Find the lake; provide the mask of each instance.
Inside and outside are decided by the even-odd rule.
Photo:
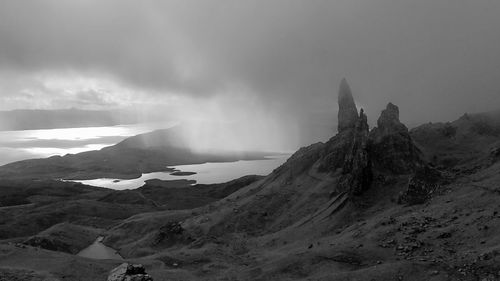
[[[56,155],[74,154],[91,150],[98,150],[104,147],[116,144],[126,138],[135,135],[149,132],[154,130],[170,128],[176,124],[175,122],[168,122],[166,123],[154,123],[97,127],[73,128],[32,130],[10,131],[0,131],[0,165],[2,165],[16,161],[35,158],[44,158]]]
[[[77,255],[83,257],[85,257],[95,259],[111,259],[120,260],[124,259],[117,253],[117,251],[107,246],[102,243],[104,237],[101,236],[96,239],[93,243],[84,249],[80,251]]]
[[[128,137],[160,129],[170,128],[177,124],[175,121],[165,123],[155,123],[98,127],[51,129],[14,131],[0,131],[0,165],[27,159],[42,158],[58,155],[74,154],[86,151],[95,150],[118,143]],[[143,174],[140,178],[128,180],[112,179],[77,180],[76,182],[119,190],[140,188],[148,179],[175,180],[183,179],[192,180],[202,184],[223,183],[247,175],[267,175],[286,161],[289,155],[270,156],[263,160],[254,160],[219,163],[209,163],[190,165],[184,165],[169,167],[180,171],[197,173],[192,175],[171,175],[171,172],[160,172]]]
[[[290,155],[288,154],[280,155],[270,156],[263,160],[244,160],[233,162],[211,163],[188,165],[171,166],[170,168],[185,172],[194,172],[197,174],[179,176],[170,174],[173,172],[158,172],[142,174],[141,178],[127,180],[123,180],[110,178],[106,178],[87,180],[71,180],[85,184],[118,190],[135,189],[144,185],[146,180],[152,179],[169,180],[178,180],[182,179],[193,180],[200,184],[205,184],[222,183],[247,175],[267,175],[286,161]]]

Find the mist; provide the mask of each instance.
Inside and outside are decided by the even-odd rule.
[[[197,149],[218,148],[270,150],[290,150],[313,142],[326,140],[335,133],[337,112],[336,95],[339,82],[344,77],[348,79],[358,106],[364,109],[372,126],[387,103],[392,102],[400,106],[401,120],[411,126],[427,122],[450,121],[467,112],[478,112],[498,109],[500,104],[500,39],[498,35],[500,2],[492,0],[466,1],[459,0],[419,1],[402,0],[270,1],[100,1],[22,1],[9,0],[0,2],[0,110],[70,108],[108,110],[122,109],[144,120],[177,121],[192,130],[187,141]]]

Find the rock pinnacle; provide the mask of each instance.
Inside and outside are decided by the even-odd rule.
[[[358,117],[358,113],[351,91],[350,87],[344,78],[341,82],[339,89],[338,98],[339,111],[338,112],[338,131],[339,133],[347,129],[355,128]]]

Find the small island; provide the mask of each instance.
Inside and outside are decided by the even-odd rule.
[[[170,175],[177,176],[188,176],[196,174],[196,172],[190,172],[180,171],[176,171],[172,173],[170,173]]]

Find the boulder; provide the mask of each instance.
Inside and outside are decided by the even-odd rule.
[[[135,264],[123,263],[111,271],[106,281],[153,281],[152,277],[146,273],[144,266],[140,264]]]

